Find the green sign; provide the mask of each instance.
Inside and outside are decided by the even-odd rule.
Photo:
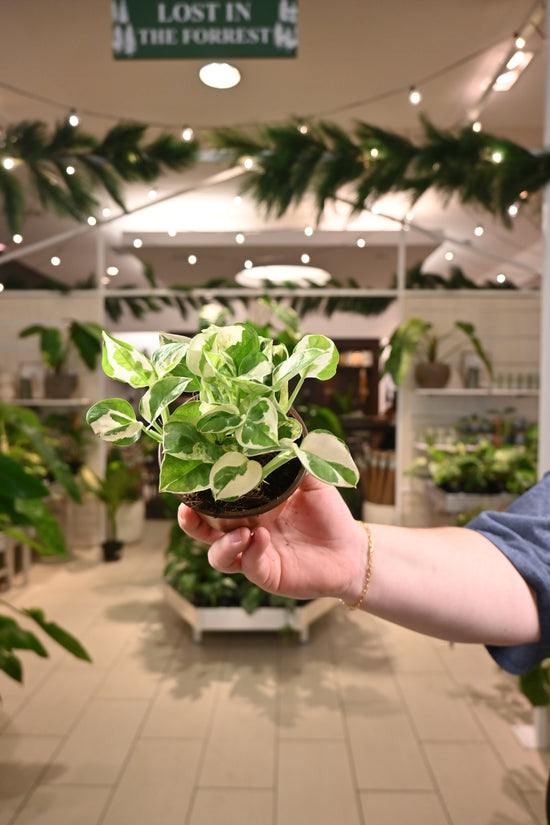
[[[248,57],[295,57],[297,52],[297,0],[207,0],[203,2],[189,2],[145,0],[111,0],[112,16],[112,46],[115,59],[225,58]]]

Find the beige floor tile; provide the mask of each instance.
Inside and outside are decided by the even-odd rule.
[[[12,815],[30,792],[52,759],[54,753],[59,745],[59,738],[51,737],[15,736],[1,735],[0,740],[0,815],[6,817],[6,811]]]
[[[80,670],[76,670],[57,668],[33,695],[20,711],[13,716],[8,732],[30,735],[52,735],[65,736],[88,701],[102,676],[101,672],[88,664]]]
[[[539,825],[547,825],[546,808],[546,792],[537,793],[532,791],[530,792],[524,792],[523,796],[529,808],[533,814],[535,822]]]
[[[378,619],[378,626],[381,642],[391,654],[392,667],[396,671],[419,672],[439,672],[444,669],[438,654],[439,641]]]
[[[212,823],[223,823],[223,825],[273,825],[273,790],[249,789],[203,789],[198,790],[192,809],[189,825],[212,825]]]
[[[515,825],[533,825],[533,819],[526,802],[516,788],[511,777],[507,775],[497,757],[490,746],[484,743],[426,743],[425,750],[428,758],[443,800],[451,815],[453,825],[493,825],[498,822],[509,823]]]
[[[275,825],[287,825],[300,822],[322,825],[334,825],[339,822],[348,825],[358,825],[361,821],[358,809],[358,803],[352,780],[352,769],[345,744],[338,742],[302,742],[282,741],[279,746],[278,781],[276,795],[276,816]]]
[[[424,825],[451,825],[451,822],[436,792],[421,791],[413,792],[402,791],[398,792],[370,791],[360,793],[360,798],[364,821],[370,825]]]
[[[315,661],[304,665],[291,672],[287,664],[282,670],[279,698],[279,719],[280,735],[286,738],[319,739],[343,739],[345,734],[343,717],[338,686],[333,666]]]
[[[221,666],[216,663],[190,661],[188,665],[180,664],[166,675],[152,703],[142,731],[142,736],[185,738],[205,737],[211,720],[220,685],[220,676]]]
[[[383,670],[371,670],[358,666],[355,662],[350,665],[342,665],[338,667],[337,677],[344,706],[358,704],[369,708],[372,715],[386,715],[402,709],[402,698],[395,678],[392,672],[387,672]]]
[[[459,689],[446,673],[430,673],[425,674],[400,673],[396,676],[404,702],[409,711],[416,733],[421,740],[450,741],[479,741],[483,739],[482,731],[470,709],[461,697]]]
[[[110,787],[71,786],[61,787],[41,786],[34,792],[14,821],[12,825],[99,825],[103,811],[111,791]]]
[[[349,706],[346,711],[348,732],[355,774],[359,788],[363,790],[432,790],[433,784],[423,754],[407,715],[399,710],[383,715],[373,715],[372,708],[368,704]]]
[[[196,778],[201,746],[199,741],[165,740],[144,740],[137,743],[126,766],[102,825],[181,825],[186,819]]]
[[[55,762],[46,773],[43,781],[47,783],[76,784],[111,784],[115,783],[146,711],[146,702],[142,700],[92,699],[56,756]]]
[[[207,741],[207,746],[199,782],[199,786],[240,787],[272,787],[273,782],[275,739],[275,726],[273,720],[273,709],[268,715],[260,709],[238,699],[233,699],[229,702],[221,702],[217,706],[211,731]]]

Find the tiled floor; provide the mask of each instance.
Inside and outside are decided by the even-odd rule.
[[[206,634],[202,647],[193,644],[188,628],[162,602],[160,582],[166,522],[148,522],[142,544],[127,546],[120,563],[104,564],[93,551],[81,552],[69,563],[42,563],[33,567],[30,586],[9,592],[10,600],[24,606],[38,605],[81,638],[95,658],[92,665],[80,663],[48,643],[51,659],[26,656],[24,688],[0,676],[0,825],[396,825],[524,825],[544,822],[543,801],[549,755],[521,747],[510,726],[529,723],[532,717],[513,680],[499,671],[483,649],[431,640],[337,606],[313,626],[308,646],[276,634]]]

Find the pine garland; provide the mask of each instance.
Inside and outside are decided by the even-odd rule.
[[[512,225],[508,207],[539,192],[550,179],[550,152],[534,153],[511,141],[464,127],[456,133],[438,129],[426,118],[421,118],[424,140],[416,144],[407,138],[363,122],[358,122],[349,134],[334,123],[326,122],[309,123],[296,119],[284,126],[262,126],[253,130],[219,129],[212,135],[217,147],[228,151],[234,164],[241,163],[245,156],[254,161],[243,187],[270,214],[282,216],[292,204],[299,204],[307,191],[314,195],[320,217],[328,200],[337,200],[342,187],[355,190],[351,198],[353,210],[359,212],[390,192],[410,193],[412,205],[428,189],[433,188],[448,199],[455,194],[462,204],[479,207],[500,219],[506,227]]]
[[[99,188],[106,192],[120,208],[126,211],[122,194],[122,184],[135,181],[152,182],[166,169],[178,171],[188,167],[196,161],[198,150],[197,141],[186,142],[169,134],[162,134],[150,142],[145,142],[147,126],[139,123],[127,122],[116,124],[101,140],[66,122],[58,124],[50,134],[47,125],[40,121],[24,121],[6,128],[0,147],[0,195],[7,224],[11,234],[19,233],[28,210],[28,186],[35,195],[44,211],[54,210],[58,215],[82,222],[98,211],[99,203],[95,194]]]

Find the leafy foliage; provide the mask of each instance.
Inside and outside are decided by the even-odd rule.
[[[89,370],[95,370],[102,348],[102,329],[98,324],[91,322],[83,322],[72,319],[65,334],[61,328],[37,324],[29,325],[18,334],[23,338],[35,335],[39,335],[41,357],[46,367],[57,373],[61,371],[66,363],[73,347]]]
[[[283,215],[291,205],[299,203],[308,191],[314,195],[320,216],[328,200],[341,198],[341,189],[354,190],[350,198],[353,210],[357,213],[391,191],[409,193],[413,204],[428,189],[433,188],[448,200],[455,194],[463,204],[479,207],[500,219],[506,227],[512,225],[508,209],[514,203],[541,191],[550,178],[550,153],[529,151],[510,141],[464,127],[455,133],[438,129],[427,119],[422,117],[423,141],[416,143],[407,138],[364,122],[357,122],[349,135],[330,121],[312,122],[295,119],[285,126],[261,126],[251,130],[219,129],[213,134],[216,145],[230,152],[234,163],[241,163],[243,157],[252,158],[253,164],[243,186],[269,214]]]
[[[61,216],[83,222],[97,211],[99,204],[94,192],[99,189],[107,193],[125,211],[121,184],[134,181],[150,182],[156,179],[164,169],[181,170],[192,164],[196,159],[198,147],[195,141],[186,142],[168,134],[163,134],[146,143],[147,125],[131,122],[118,123],[99,139],[66,122],[58,124],[51,133],[44,122],[27,120],[6,127],[3,144],[0,150],[0,195],[9,229],[12,234],[20,231],[29,208],[27,204],[27,186],[36,194],[43,211],[52,210]],[[14,164],[12,169],[6,169],[2,162],[10,158]],[[21,167],[26,171],[26,177],[20,174]]]
[[[285,346],[259,334],[249,323],[220,327],[212,325],[192,338],[161,334],[161,344],[150,359],[131,346],[104,333],[103,367],[108,376],[145,390],[138,409],[144,422],[138,420],[131,405],[122,399],[109,399],[94,404],[87,413],[87,419],[96,434],[113,444],[128,445],[137,441],[143,432],[162,445],[163,455],[160,479],[161,490],[177,493],[186,493],[210,489],[215,499],[235,500],[256,487],[276,469],[297,458],[312,475],[336,486],[356,486],[358,471],[345,444],[331,433],[319,430],[310,432],[298,443],[302,433],[301,426],[289,412],[306,378],[330,379],[336,371],[338,356],[334,343],[323,335],[307,335],[300,339],[290,355]],[[170,407],[184,392],[198,395],[170,412]],[[296,381],[292,393],[289,388],[290,381]],[[258,460],[261,455],[269,458],[263,463]]]

